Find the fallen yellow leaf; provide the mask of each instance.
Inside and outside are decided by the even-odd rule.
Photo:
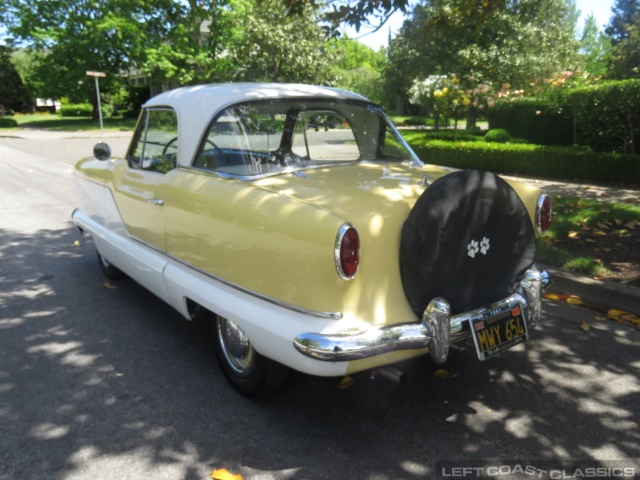
[[[632,314],[625,314],[620,317],[622,320],[633,323],[639,325],[640,325],[640,318]]]
[[[75,240],[73,244],[73,245],[77,247],[80,246],[80,242],[79,240]]]
[[[590,326],[586,321],[582,321],[580,325],[580,328],[584,331],[586,332],[590,330]]]
[[[438,369],[433,372],[434,377],[435,376],[441,379],[449,379],[453,378],[457,376],[457,374],[443,369]]]
[[[628,312],[616,309],[610,309],[607,313],[608,316],[613,317],[617,317],[628,313]]]
[[[607,233],[601,230],[597,230],[593,232],[593,233],[597,235],[606,236],[607,234]]]
[[[109,289],[116,289],[116,286],[110,282],[106,281],[103,283],[103,287]]]
[[[607,318],[605,317],[600,316],[596,316],[595,315],[594,320],[603,321],[607,321]]]
[[[568,233],[568,237],[571,238],[577,238],[579,236],[579,232],[575,231],[571,231]]]
[[[217,480],[243,480],[242,476],[238,474],[232,474],[226,469],[222,468],[222,469],[213,470],[210,475],[210,478]]]
[[[572,305],[580,305],[583,303],[581,299],[577,297],[570,297],[566,299],[566,303],[568,303]]]
[[[549,293],[544,295],[544,298],[548,300],[558,301],[561,299],[557,296],[559,295]]]
[[[610,248],[602,248],[602,251],[607,252],[605,253],[609,253],[613,250]]]
[[[345,389],[349,388],[353,386],[355,382],[352,376],[346,376],[341,379],[341,380],[337,386],[337,387],[341,389]]]

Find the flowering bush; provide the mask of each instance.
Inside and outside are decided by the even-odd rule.
[[[471,92],[461,87],[460,80],[454,75],[432,75],[423,80],[415,79],[409,92],[410,96],[410,101],[415,104],[423,105],[429,111],[433,111],[436,119],[441,115],[456,120],[456,128],[458,120],[463,117],[466,111],[473,101]]]

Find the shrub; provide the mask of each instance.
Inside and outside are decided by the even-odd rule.
[[[518,174],[540,178],[592,180],[640,185],[640,155],[632,155],[596,152],[570,147],[554,147],[526,144],[507,144],[476,142],[464,142],[428,141],[416,131],[404,136],[420,158],[428,163],[464,169],[479,169],[508,174]]]
[[[497,129],[492,129],[487,132],[484,138],[486,142],[506,143],[511,139],[509,132],[505,129],[499,128],[495,128]]]
[[[569,111],[560,104],[549,99],[525,98],[498,102],[488,111],[489,129],[506,129],[515,137],[522,138],[532,143],[544,145],[573,145],[573,122]]]
[[[66,117],[92,116],[93,112],[93,106],[88,103],[82,103],[80,104],[62,104],[60,110],[61,116]]]
[[[18,124],[16,120],[12,118],[0,118],[0,128],[13,128],[18,126]]]
[[[633,79],[624,81],[608,82],[592,86],[572,90],[562,95],[570,107],[575,120],[576,130],[576,143],[586,145],[600,151],[616,151],[630,153],[639,153],[640,149],[637,144],[640,140],[640,79]]]
[[[66,117],[91,117],[93,114],[93,105],[86,103],[82,103],[80,104],[62,104],[60,110],[61,116]],[[101,106],[102,114],[103,118],[109,118],[113,116],[115,109],[113,105],[106,103],[102,103]]]
[[[470,142],[477,141],[484,141],[484,136],[472,133],[468,133],[471,131],[463,130],[454,131],[450,130],[441,130],[437,131],[433,130],[422,132],[425,139],[434,140],[461,141],[466,141]]]

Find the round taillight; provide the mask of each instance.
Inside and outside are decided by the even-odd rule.
[[[357,272],[359,266],[360,254],[360,245],[358,233],[352,225],[348,224],[344,224],[339,230],[336,238],[335,249],[335,260],[336,268],[340,277],[346,280],[352,279]]]
[[[536,224],[537,230],[539,234],[543,234],[550,228],[552,219],[552,207],[550,198],[547,195],[543,194],[539,197],[537,204],[536,213]]]

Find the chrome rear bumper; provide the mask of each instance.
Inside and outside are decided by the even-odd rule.
[[[450,344],[460,341],[470,335],[469,325],[471,321],[485,317],[493,310],[518,302],[524,311],[526,322],[529,327],[539,324],[541,320],[541,309],[542,293],[550,285],[550,278],[546,271],[531,267],[510,296],[490,305],[452,316],[449,304],[445,299],[438,297],[432,300],[425,310],[421,322],[383,327],[373,327],[364,331],[331,334],[313,333],[305,333],[298,336],[294,341],[295,348],[304,355],[319,360],[335,362],[356,360],[375,356],[394,351],[428,348],[432,360],[438,364],[446,361]]]

